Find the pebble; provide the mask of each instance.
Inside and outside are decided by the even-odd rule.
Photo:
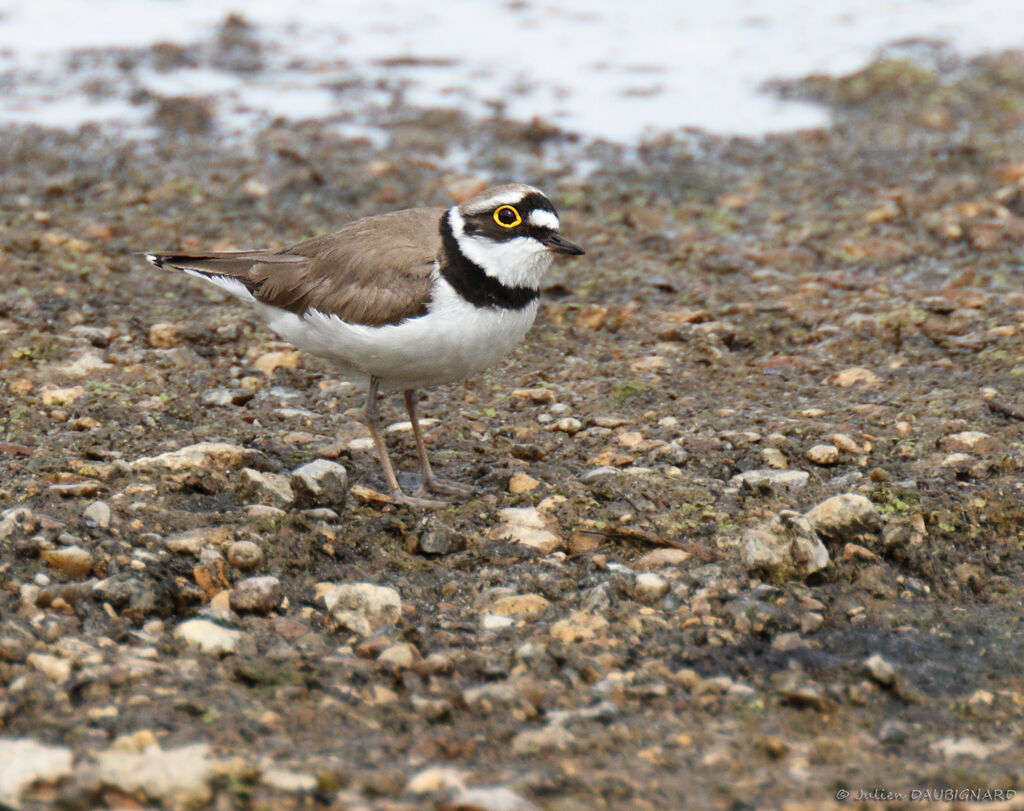
[[[839,449],[831,444],[818,444],[811,447],[806,453],[806,458],[814,464],[821,466],[828,466],[835,465],[839,460]]]
[[[549,725],[540,729],[530,729],[521,731],[514,736],[511,743],[512,754],[523,755],[535,755],[553,752],[566,752],[571,750],[576,742],[576,737],[561,725]]]
[[[668,592],[669,584],[667,580],[659,575],[652,572],[644,572],[637,575],[635,583],[635,595],[637,599],[643,602],[651,602],[662,597]]]
[[[540,811],[539,807],[507,788],[501,787],[478,787],[467,788],[459,792],[444,806],[461,811]]]
[[[338,463],[323,459],[317,459],[294,470],[290,480],[291,488],[295,495],[296,504],[300,506],[320,505],[331,506],[344,504],[348,487],[348,478],[346,469]]]
[[[501,510],[499,514],[503,523],[488,533],[488,538],[492,540],[504,540],[529,546],[546,554],[553,552],[563,546],[563,539],[549,528],[538,508],[534,507],[509,507]]]
[[[540,482],[527,474],[519,472],[513,475],[510,479],[508,485],[509,492],[513,494],[519,494],[529,492],[537,488],[540,484]]]
[[[230,595],[230,605],[232,609],[240,613],[268,613],[274,609],[280,604],[282,595],[280,581],[274,576],[257,576],[243,579],[237,582],[232,589]]]
[[[942,450],[949,452],[962,452],[978,454],[994,453],[1002,450],[1003,446],[999,440],[985,433],[978,431],[968,431],[945,436],[939,443]]]
[[[807,512],[806,516],[817,532],[825,539],[841,544],[858,534],[879,532],[882,526],[881,518],[873,503],[863,495],[847,493],[831,497],[820,503]]]
[[[640,570],[680,565],[690,559],[691,555],[687,550],[672,548],[659,548],[646,553],[632,563],[633,568]]]
[[[788,460],[784,453],[777,448],[773,447],[766,447],[761,450],[761,456],[764,461],[770,468],[782,470],[788,468]]]
[[[896,678],[896,670],[891,664],[878,654],[874,654],[866,659],[864,662],[865,669],[872,679],[883,686],[892,686]]]
[[[225,527],[201,527],[177,533],[166,538],[164,544],[167,551],[177,554],[199,555],[202,549],[208,545],[219,549],[232,540],[233,534],[232,529]]]
[[[83,512],[83,518],[102,529],[108,529],[111,522],[111,509],[107,503],[101,500],[97,500],[90,504]]]
[[[507,596],[498,598],[487,606],[489,613],[503,616],[524,615],[534,618],[543,613],[551,603],[540,594],[528,593]]]
[[[57,548],[43,551],[41,556],[46,563],[66,576],[75,579],[83,578],[89,575],[93,566],[93,556],[89,551],[76,545]]]
[[[308,794],[314,791],[318,785],[317,777],[312,774],[294,771],[276,767],[272,767],[263,771],[260,779],[262,784],[278,791],[291,794]]]
[[[247,571],[256,568],[262,564],[264,557],[263,551],[257,543],[247,540],[241,540],[230,544],[227,550],[226,555],[228,562],[239,569]]]
[[[583,427],[582,423],[579,419],[572,417],[563,417],[549,423],[546,427],[546,430],[553,431],[559,431],[571,435],[578,433]]]
[[[279,351],[264,354],[257,358],[252,365],[269,379],[277,368],[293,368],[297,366],[301,355],[295,351]]]
[[[853,367],[841,371],[829,378],[829,382],[844,388],[851,387],[857,385],[868,387],[877,387],[881,382],[877,375],[869,369],[861,367]]]
[[[43,388],[40,393],[40,397],[43,404],[48,407],[57,406],[66,406],[71,404],[80,397],[86,394],[86,389],[81,386],[59,388],[47,386]]]
[[[98,754],[94,765],[83,768],[83,782],[90,782],[115,789],[129,795],[139,795],[166,807],[181,808],[194,808],[208,803],[212,797],[211,781],[219,769],[209,744],[199,743],[162,751],[155,743],[141,752],[126,751],[113,747]]]
[[[231,388],[219,387],[203,391],[199,397],[200,404],[207,407],[218,407],[241,406],[253,399],[254,392],[245,388],[235,387]]]
[[[792,511],[784,511],[760,526],[747,530],[743,535],[742,560],[748,571],[764,570],[775,576],[787,576],[792,573],[811,574],[825,568],[829,562],[829,553],[807,518]]]
[[[178,625],[174,632],[174,636],[182,640],[188,645],[202,652],[216,655],[230,653],[238,649],[243,637],[243,632],[225,627],[208,619],[200,618],[193,618],[185,621]]]
[[[481,616],[480,622],[482,630],[491,632],[503,630],[514,625],[515,621],[511,617],[490,613],[486,613]]]
[[[416,650],[412,645],[405,643],[402,643],[386,647],[377,657],[377,662],[386,666],[393,670],[402,670],[407,669],[412,666],[415,660]]]
[[[66,660],[56,656],[40,653],[30,653],[26,660],[28,665],[45,675],[57,684],[67,681],[71,676],[72,671],[71,664]]]
[[[180,344],[180,337],[176,325],[165,322],[160,322],[152,325],[150,328],[148,337],[150,346],[160,349],[167,349],[175,347]]]
[[[368,636],[380,628],[395,624],[401,617],[402,606],[399,592],[392,588],[365,582],[334,585],[330,584],[323,594],[325,604],[335,626],[345,628],[363,636]]]
[[[288,477],[282,474],[266,473],[250,468],[243,468],[239,474],[235,489],[237,495],[241,498],[255,501],[272,506],[286,507],[292,504],[294,500],[294,495]]]
[[[0,540],[7,539],[20,530],[23,534],[27,534],[35,528],[37,521],[32,511],[25,507],[8,508],[0,514]]]
[[[746,471],[735,476],[729,482],[734,487],[745,487],[755,490],[760,489],[798,491],[807,485],[810,476],[808,472],[797,470],[786,470],[759,469]]]
[[[463,773],[453,768],[437,767],[429,767],[419,772],[410,778],[405,788],[407,793],[420,794],[431,793],[448,790],[463,790],[465,786]]]
[[[175,472],[188,469],[201,470],[217,468],[234,468],[245,462],[259,458],[259,453],[234,444],[217,442],[204,442],[188,446],[153,457],[142,457],[130,463],[134,472]]]
[[[0,738],[0,805],[14,809],[21,807],[19,796],[34,783],[53,784],[72,776],[73,754],[70,748],[44,745],[28,738]]]
[[[825,438],[842,452],[853,454],[860,454],[865,450],[854,440],[849,435],[840,433],[834,433]]]

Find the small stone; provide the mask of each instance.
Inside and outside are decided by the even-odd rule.
[[[770,468],[782,470],[788,467],[788,460],[783,452],[774,447],[761,448],[761,454],[764,461]]]
[[[832,497],[818,504],[805,514],[807,518],[822,537],[837,543],[844,542],[859,534],[879,532],[882,525],[881,518],[873,503],[863,495],[846,493]]]
[[[877,736],[880,743],[887,744],[901,744],[907,741],[913,732],[913,728],[910,724],[894,719],[889,719],[882,724]]]
[[[272,376],[274,371],[278,368],[293,368],[297,366],[300,359],[300,354],[295,351],[281,351],[267,353],[257,358],[252,365],[268,378]]]
[[[553,431],[559,431],[571,435],[578,433],[583,428],[582,423],[579,419],[572,417],[563,417],[552,422],[547,426],[546,430]]]
[[[651,602],[664,596],[667,592],[669,588],[669,584],[667,580],[659,575],[652,572],[644,572],[636,576],[635,587],[635,595],[638,600],[645,602]]]
[[[730,480],[730,484],[735,487],[744,487],[754,490],[781,490],[796,491],[802,489],[807,483],[809,479],[809,473],[798,470],[783,470],[759,469],[746,471],[735,476]]]
[[[950,453],[942,459],[941,466],[943,467],[959,469],[966,469],[973,465],[976,460],[976,458],[970,454],[962,452]]]
[[[540,482],[527,474],[523,473],[516,473],[509,479],[508,489],[511,494],[519,494],[529,492],[537,488],[540,484]]]
[[[98,500],[89,505],[83,512],[83,518],[102,529],[109,529],[111,521],[111,510],[108,504],[104,501]]]
[[[825,438],[842,452],[852,454],[859,454],[863,452],[863,448],[854,440],[849,435],[840,433],[834,433]]]
[[[323,599],[333,622],[336,626],[348,629],[364,637],[383,627],[395,624],[401,617],[401,597],[395,589],[371,583],[361,582],[336,585],[325,591]]]
[[[829,378],[829,382],[840,387],[851,387],[857,385],[868,387],[877,387],[880,383],[878,376],[869,369],[861,367],[853,367],[841,371]]]
[[[240,613],[268,613],[277,607],[281,601],[281,587],[278,578],[271,576],[257,576],[243,579],[235,584],[230,593],[230,604],[232,609]]]
[[[201,470],[237,467],[245,461],[256,458],[258,454],[239,446],[228,443],[204,442],[188,446],[153,457],[143,457],[131,462],[131,469],[136,472],[157,472],[164,471],[175,472],[188,469]]]
[[[69,546],[43,551],[42,558],[46,563],[66,576],[73,579],[78,579],[86,577],[90,574],[93,566],[93,555],[87,550],[78,546]]]
[[[235,489],[240,498],[248,499],[273,506],[284,507],[291,505],[295,499],[288,477],[282,474],[265,473],[249,468],[243,468],[240,472]]]
[[[538,806],[505,787],[476,787],[465,789],[455,795],[453,799],[444,806],[463,811],[540,811]]]
[[[309,794],[316,790],[318,783],[317,778],[312,774],[294,771],[276,767],[271,767],[263,772],[261,776],[261,783],[277,791],[292,794]]]
[[[193,618],[185,621],[178,625],[174,632],[174,636],[202,652],[216,655],[230,653],[237,649],[244,635],[240,631],[222,626],[210,620],[202,618]]]
[[[405,670],[412,666],[415,660],[416,649],[410,644],[403,643],[390,646],[381,651],[377,658],[377,662],[388,667],[390,670]]]
[[[888,687],[894,685],[896,678],[896,671],[893,666],[878,654],[874,654],[864,661],[864,668],[873,680],[882,685]]]
[[[419,794],[434,793],[449,790],[462,791],[465,787],[463,774],[456,769],[440,767],[429,767],[411,777],[405,788],[407,793]]]
[[[57,406],[67,406],[71,404],[80,397],[86,394],[86,390],[83,386],[78,386],[63,388],[48,387],[43,388],[40,393],[40,397],[43,404],[48,407]]]
[[[554,752],[566,752],[571,750],[575,744],[576,738],[570,731],[559,725],[549,725],[543,728],[534,730],[524,730],[515,735],[511,743],[512,753],[519,755],[536,755]]]
[[[823,627],[824,621],[822,613],[810,611],[802,615],[801,620],[801,632],[805,634],[813,633]]]
[[[488,538],[492,540],[505,540],[526,545],[548,554],[561,547],[563,543],[562,539],[549,528],[540,511],[534,507],[517,508],[511,507],[499,511],[504,523],[488,532]]]
[[[256,568],[263,563],[264,556],[261,547],[253,541],[241,540],[233,543],[228,547],[226,555],[228,562],[239,569],[246,571]]]
[[[646,553],[632,563],[633,568],[641,570],[681,565],[690,559],[691,555],[687,550],[673,548],[659,548]]]
[[[67,660],[52,655],[39,653],[30,653],[26,659],[27,664],[45,675],[58,684],[65,682],[71,677],[72,670],[71,665]]]
[[[211,782],[218,769],[209,744],[194,744],[164,751],[154,744],[140,752],[128,752],[114,748],[98,753],[95,765],[83,767],[83,778],[86,783],[90,781],[126,794],[144,797],[164,807],[193,808],[204,806],[212,797]]]
[[[34,784],[54,784],[72,776],[73,753],[70,748],[43,745],[29,738],[0,738],[0,805],[14,809],[21,807],[20,796]]]
[[[792,511],[783,511],[770,521],[746,531],[743,536],[742,559],[748,571],[765,571],[775,576],[787,576],[792,573],[812,574],[826,567],[830,561],[828,551],[806,518]]]
[[[167,551],[176,554],[186,554],[198,556],[203,548],[209,546],[219,549],[229,543],[233,537],[233,531],[227,527],[201,527],[177,533],[166,538],[164,544]]]
[[[583,611],[573,611],[568,617],[555,623],[551,626],[550,633],[553,638],[564,643],[572,643],[578,641],[586,641],[595,638],[599,632],[608,627],[608,621],[600,614]]]
[[[325,459],[317,459],[292,471],[290,482],[297,506],[322,505],[320,506],[338,506],[344,504],[348,488],[347,471],[341,464]]]
[[[539,594],[527,593],[529,594],[511,595],[499,598],[488,606],[488,612],[503,616],[524,615],[534,618],[543,613],[550,604],[548,600]]]
[[[963,452],[977,454],[995,453],[1003,449],[1003,445],[999,440],[985,433],[977,431],[968,431],[945,436],[940,442],[940,448],[948,452]]]
[[[245,388],[235,387],[231,388],[219,387],[203,391],[199,397],[200,404],[207,407],[226,407],[243,405],[253,399],[254,392]]]
[[[150,328],[148,337],[150,346],[160,349],[167,349],[175,347],[179,345],[181,341],[177,327],[174,324],[165,322],[154,323]]]
[[[818,444],[811,447],[806,454],[807,459],[814,464],[821,466],[828,466],[835,465],[839,460],[839,449],[831,444]]]
[[[515,621],[511,617],[490,613],[486,613],[481,616],[481,628],[485,631],[491,632],[503,630],[514,625]]]

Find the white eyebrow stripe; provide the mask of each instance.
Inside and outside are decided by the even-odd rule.
[[[548,228],[553,230],[557,230],[559,226],[559,221],[557,216],[551,212],[543,209],[535,209],[528,215],[528,221],[532,226],[540,228]]]
[[[467,215],[475,215],[488,212],[500,205],[517,205],[521,203],[525,195],[523,190],[519,189],[512,189],[497,194],[476,203],[471,210],[467,211]]]

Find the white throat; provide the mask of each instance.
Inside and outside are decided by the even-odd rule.
[[[550,268],[553,258],[551,252],[535,238],[526,236],[498,242],[480,236],[464,234],[464,221],[456,206],[449,211],[449,220],[454,238],[465,257],[482,269],[485,274],[510,287],[525,287],[538,290],[542,278]]]

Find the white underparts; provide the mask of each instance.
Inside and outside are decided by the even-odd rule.
[[[375,327],[344,322],[336,316],[313,310],[300,316],[282,309],[259,303],[257,307],[273,331],[299,348],[334,362],[347,377],[362,379],[373,376],[381,379],[381,391],[400,390],[462,380],[498,362],[520,342],[534,321],[538,306],[536,301],[521,309],[478,308],[462,299],[444,279],[436,274],[433,298],[428,313],[396,324]]]

